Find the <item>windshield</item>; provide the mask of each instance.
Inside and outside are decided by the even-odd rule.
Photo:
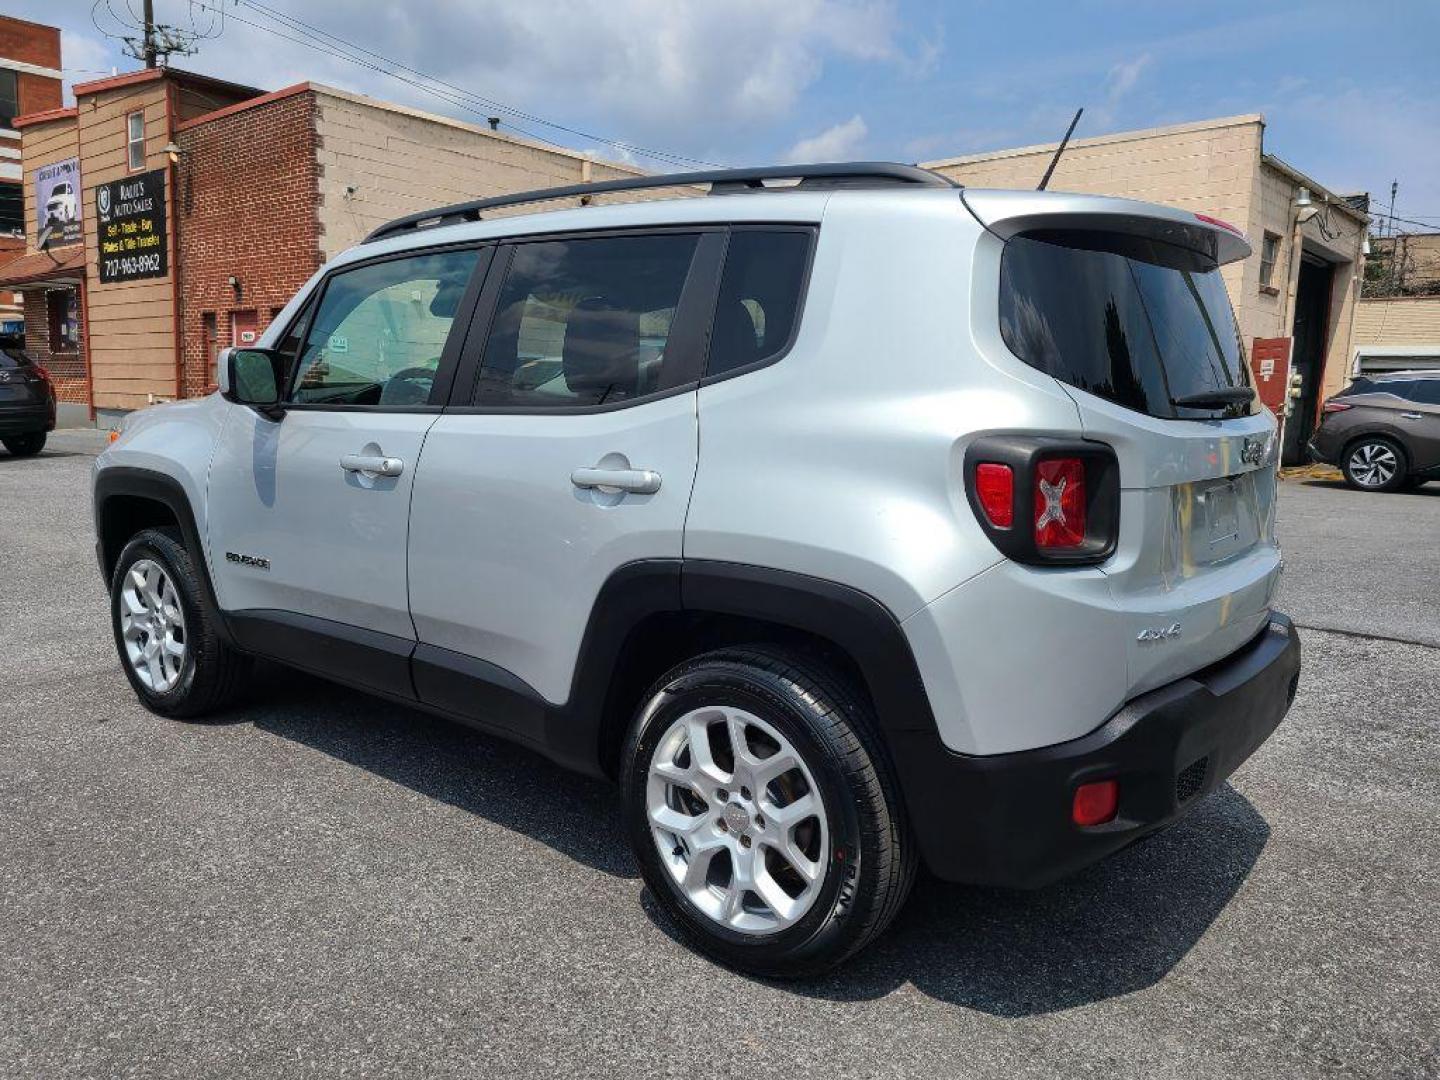
[[[1022,234],[1008,241],[1001,267],[1000,322],[1005,343],[1020,359],[1066,383],[1132,409],[1158,417],[1209,419],[1250,414],[1261,406],[1254,400],[1177,405],[1198,395],[1248,388],[1249,379],[1239,332],[1216,262],[1191,250],[1142,237],[1098,232],[1057,230]]]

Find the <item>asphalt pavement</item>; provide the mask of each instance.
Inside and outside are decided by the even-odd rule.
[[[1304,627],[1305,666],[1295,707],[1277,733],[1231,780],[1175,828],[1055,886],[1030,894],[922,883],[894,929],[853,963],[821,981],[783,984],[751,980],[716,967],[675,942],[646,896],[625,845],[612,788],[570,775],[517,748],[308,677],[262,666],[248,702],[214,723],[167,723],[140,709],[118,668],[93,553],[87,478],[98,437],[61,433],[37,460],[0,459],[0,1077],[739,1077],[1432,1077],[1440,1075],[1440,712],[1434,704],[1440,677],[1440,484],[1406,496],[1362,495],[1322,483],[1285,481],[1279,518],[1288,564],[1281,605]]]

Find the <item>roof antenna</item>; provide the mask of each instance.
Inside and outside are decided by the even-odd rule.
[[[1040,182],[1036,190],[1041,191],[1045,190],[1056,166],[1067,145],[1070,138],[1074,131],[1083,112],[1083,106],[1076,112],[1070,124]]]

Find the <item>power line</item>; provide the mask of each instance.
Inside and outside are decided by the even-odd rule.
[[[704,160],[606,137],[552,121],[450,83],[350,41],[298,18],[253,0],[235,0],[240,4],[269,19],[279,22],[282,28],[241,18],[232,12],[228,17],[232,20],[322,53],[386,75],[459,108],[484,116],[489,112],[503,113],[558,131],[611,146],[628,154],[648,157],[671,164],[715,165]],[[542,143],[568,149],[555,141],[527,130],[512,122],[506,122],[510,128]],[[212,10],[213,0],[191,0],[202,10]],[[418,77],[408,79],[402,72]]]

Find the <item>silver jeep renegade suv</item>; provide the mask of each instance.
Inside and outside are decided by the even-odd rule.
[[[246,685],[249,657],[264,656],[514,739],[569,767],[616,778],[636,859],[656,902],[696,945],[729,965],[774,976],[813,973],[856,953],[895,917],[921,861],[945,880],[1029,887],[1045,884],[1169,824],[1227,777],[1277,726],[1295,693],[1300,647],[1291,623],[1271,607],[1282,561],[1274,537],[1275,421],[1256,401],[1219,268],[1250,252],[1237,230],[1201,215],[1121,199],[965,189],[911,166],[855,164],[648,177],[478,201],[393,221],[316,273],[253,347],[221,354],[220,394],[138,413],[96,464],[94,494],[98,547],[123,668],[144,705],[165,717],[195,717],[223,707]],[[491,208],[680,183],[686,197],[489,218]]]

